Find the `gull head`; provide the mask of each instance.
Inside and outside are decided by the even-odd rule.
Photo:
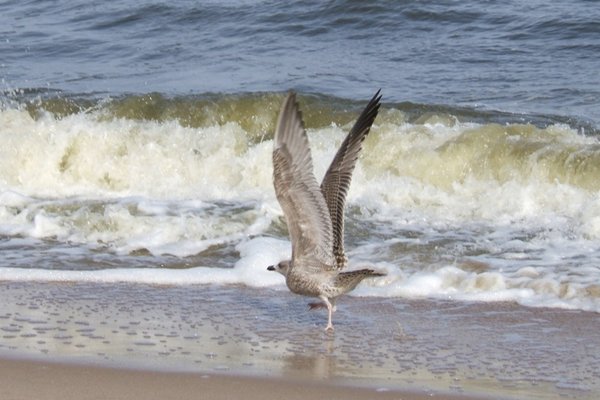
[[[267,270],[271,271],[275,271],[285,276],[287,276],[288,271],[291,264],[291,260],[284,260],[286,261],[282,261],[275,265],[272,265],[267,268]]]

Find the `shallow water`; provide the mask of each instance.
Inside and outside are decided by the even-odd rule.
[[[280,290],[198,285],[183,287],[167,287],[127,284],[66,284],[2,283],[0,294],[3,306],[0,316],[0,355],[27,357],[128,367],[208,373],[221,372],[313,379],[387,389],[413,389],[441,393],[481,394],[501,398],[551,399],[557,397],[587,399],[596,398],[600,392],[600,358],[597,351],[599,325],[594,313],[524,308],[504,303],[481,305],[443,301],[396,301],[389,299],[344,299],[334,317],[335,334],[324,333],[326,315],[322,312],[308,312],[305,299]]]

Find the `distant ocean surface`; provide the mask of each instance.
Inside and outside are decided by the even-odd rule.
[[[384,105],[364,146],[349,195],[346,238],[351,267],[368,264],[388,272],[388,277],[362,285],[355,294],[369,296],[518,302],[527,306],[546,306],[600,312],[600,8],[594,1],[430,1],[376,2],[353,1],[277,2],[265,1],[91,2],[61,1],[0,1],[0,279],[11,281],[127,282],[183,285],[192,283],[243,284],[255,287],[284,286],[281,276],[267,272],[265,267],[289,256],[290,248],[285,224],[273,190],[271,157],[274,123],[286,90],[296,89],[304,112],[319,181],[357,114],[377,89],[382,88]]]

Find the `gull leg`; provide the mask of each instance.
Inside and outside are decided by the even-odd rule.
[[[320,299],[324,302],[327,307],[328,311],[328,323],[325,329],[326,332],[333,332],[334,328],[332,323],[332,319],[333,307],[326,296],[319,296]]]
[[[310,311],[318,309],[325,308],[327,307],[324,303],[318,302],[319,303],[315,302],[314,303],[310,303],[308,304],[309,308],[309,312]]]

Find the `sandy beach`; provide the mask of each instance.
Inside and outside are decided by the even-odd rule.
[[[436,300],[411,300],[349,296],[341,300],[334,321],[337,331],[332,335],[324,333],[325,314],[306,310],[306,299],[282,290],[248,288],[239,286],[197,285],[175,287],[123,284],[4,283],[0,283],[0,386],[3,399],[203,398],[200,393],[211,394],[205,398],[232,398],[242,392],[252,398],[310,398],[324,395],[328,398],[453,398],[546,399],[561,398],[596,399],[600,393],[600,320],[596,313],[523,307],[510,303],[467,303]]]
[[[59,400],[126,399],[130,400],[155,399],[199,399],[228,400],[243,397],[250,400],[269,399],[279,399],[302,400],[315,398],[340,399],[399,399],[410,400],[435,399],[475,399],[475,397],[395,390],[381,391],[365,388],[336,385],[306,380],[272,379],[254,377],[231,376],[220,374],[201,374],[115,369],[84,365],[13,360],[0,360],[0,391],[4,400],[25,400],[36,399]]]

